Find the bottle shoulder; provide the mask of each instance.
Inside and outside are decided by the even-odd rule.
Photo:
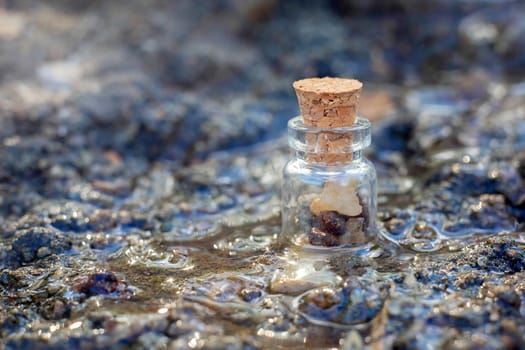
[[[298,174],[311,175],[318,174],[322,176],[327,175],[362,172],[363,173],[375,173],[375,168],[373,163],[365,157],[361,157],[361,158],[353,160],[347,163],[335,165],[329,165],[310,162],[295,158],[288,161],[283,168],[283,174],[288,175]]]

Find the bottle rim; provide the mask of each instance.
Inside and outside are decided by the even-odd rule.
[[[369,120],[358,116],[354,125],[330,128],[325,128],[305,125],[301,116],[297,116],[288,121],[288,137],[289,145],[294,149],[299,152],[307,154],[348,154],[358,152],[371,145],[371,124]]]
[[[288,129],[290,129],[301,132],[316,133],[326,132],[333,133],[344,133],[365,132],[371,130],[371,124],[369,120],[365,118],[357,116],[355,123],[349,126],[344,126],[324,128],[312,126],[305,125],[301,116],[296,116],[288,121]]]

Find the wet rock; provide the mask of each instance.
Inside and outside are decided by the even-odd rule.
[[[400,336],[395,339],[392,344],[392,348],[396,350],[407,349],[419,349],[430,344],[437,348],[441,346],[441,340],[440,340],[443,336],[443,330],[434,328],[432,327],[428,327],[421,322],[418,322],[413,325],[409,329],[404,331]],[[422,334],[426,335],[422,338]]]
[[[431,180],[432,182],[443,181],[448,188],[455,193],[467,195],[476,195],[496,193],[498,186],[497,178],[488,176],[489,170],[487,167],[482,164],[467,164],[457,163],[440,169],[440,173],[434,176]]]
[[[352,275],[356,275],[358,276],[366,272],[367,268],[372,267],[377,268],[373,260],[364,259],[356,256],[343,254],[337,254],[339,255],[334,255],[329,258],[328,263],[332,271],[336,272],[339,277],[347,278]]]
[[[415,276],[416,280],[421,283],[430,285],[433,289],[439,289],[443,290],[447,288],[448,280],[448,275],[444,272],[437,272],[433,270],[424,271],[416,271]]]
[[[14,333],[24,328],[29,321],[28,316],[23,312],[19,310],[9,310],[9,312],[4,315],[1,319],[0,328],[0,334],[6,336],[10,334]]]
[[[88,219],[91,230],[97,232],[104,231],[108,231],[116,227],[118,223],[117,220],[118,217],[112,211],[106,210],[97,210]]]
[[[458,312],[442,313],[435,315],[431,316],[426,322],[431,325],[435,325],[443,327],[453,326],[455,328],[462,329],[475,328],[480,326],[488,322],[490,316],[487,311],[483,312],[473,312],[473,310],[468,310],[465,312]]]
[[[313,303],[317,307],[321,309],[327,309],[337,304],[341,301],[335,291],[331,289],[326,288],[321,290],[314,294],[306,295],[304,302],[307,303]]]
[[[165,330],[165,334],[172,338],[176,338],[193,333],[195,329],[201,329],[206,330],[210,333],[217,332],[220,328],[219,326],[207,324],[204,320],[200,319],[199,316],[209,317],[212,313],[204,307],[197,304],[183,303],[176,308],[168,311],[167,320],[169,324]]]
[[[385,227],[388,232],[392,235],[396,237],[403,237],[409,230],[414,224],[415,220],[415,213],[408,210],[402,210],[396,209],[391,212],[385,213],[383,218],[379,217],[379,219],[385,222]]]
[[[98,190],[107,194],[114,196],[122,197],[128,194],[130,190],[130,187],[128,182],[124,180],[109,181],[107,180],[97,180],[92,183],[94,189]]]
[[[499,195],[483,195],[478,198],[469,199],[462,203],[462,207],[458,216],[460,220],[446,222],[443,226],[444,231],[452,234],[478,230],[481,231],[497,232],[505,230],[514,230],[516,226],[516,221],[509,213],[503,196]]]
[[[72,306],[68,302],[58,299],[51,299],[40,307],[40,312],[45,319],[50,320],[58,320],[70,317]]]
[[[458,288],[463,289],[475,288],[479,287],[483,284],[484,280],[484,276],[480,275],[479,273],[473,272],[468,272],[466,273],[458,274],[457,279],[455,282],[455,286]]]
[[[68,232],[83,232],[87,231],[91,229],[89,215],[93,208],[89,206],[82,206],[75,203],[69,203],[62,205],[58,212],[54,212],[51,216],[51,225],[57,229],[61,231]]]
[[[122,296],[126,297],[132,294],[132,292],[128,287],[127,283],[118,278],[113,272],[99,272],[98,273],[94,273],[87,276],[74,282],[72,286],[73,291],[84,294],[86,297],[90,297],[100,295],[105,295]]]
[[[521,303],[521,296],[514,290],[503,289],[498,291],[496,295],[497,304],[499,305],[504,309],[508,309],[513,310],[516,312],[520,309]],[[504,312],[502,309],[500,312]]]
[[[208,279],[199,284],[190,285],[184,292],[186,297],[206,305],[235,322],[253,322],[254,315],[252,314],[251,309],[245,308],[242,304],[249,303],[254,303],[264,295],[264,285],[256,281],[249,278],[238,276],[221,275],[219,274]]]
[[[332,272],[319,267],[310,261],[303,261],[288,267],[286,270],[277,272],[273,277],[270,284],[270,291],[273,293],[281,293],[287,295],[297,295],[314,288],[324,286],[334,286],[340,283],[340,278]]]
[[[418,282],[424,284],[435,292],[443,292],[451,289],[461,291],[467,295],[476,295],[483,292],[487,287],[493,293],[495,293],[493,286],[487,285],[491,275],[495,273],[512,275],[521,273],[525,267],[522,262],[524,252],[522,248],[513,241],[505,238],[490,238],[484,241],[466,246],[461,253],[457,253],[449,254],[446,261],[435,262],[430,264],[423,268],[420,263],[416,264],[415,269],[415,277]]]
[[[0,275],[0,283],[3,287],[7,287],[15,289],[20,287],[19,283],[20,279],[17,275],[7,270],[4,270]]]
[[[337,290],[326,288],[314,290],[306,293],[297,299],[298,309],[309,319],[313,322],[321,324],[328,322],[327,324],[336,324],[346,326],[367,322],[373,319],[381,310],[388,295],[388,285],[364,286],[357,278],[351,278],[345,282],[341,289]]]
[[[52,230],[37,227],[33,229],[27,230],[19,235],[17,239],[12,244],[12,250],[21,263],[28,263],[51,254],[61,254],[69,250],[72,245],[71,241]]]
[[[389,348],[524,348],[522,317],[524,284],[522,231],[525,220],[523,86],[523,6],[513,1],[423,2],[392,1],[271,2],[230,0],[196,6],[190,1],[152,3],[132,0],[124,6],[106,2],[58,2],[36,6],[31,2],[11,2],[0,14],[0,194],[0,349],[121,348],[321,348],[352,347]],[[287,120],[298,112],[290,83],[299,76],[354,76],[368,83],[369,97],[364,90],[362,114],[384,118],[374,124],[374,141],[369,153],[379,171],[379,208],[386,239],[369,250],[316,256],[290,257],[292,250],[278,242],[280,169],[289,155],[284,136]],[[368,217],[338,217],[328,214],[318,223],[312,245],[355,244],[340,231],[360,232]],[[131,284],[141,286],[140,300],[114,301],[134,294]]]
[[[261,290],[259,289],[247,288],[240,290],[240,295],[243,300],[247,302],[251,302],[258,299],[263,295]]]
[[[88,320],[92,329],[103,329],[107,327],[108,327],[112,320],[114,321],[114,317],[113,316],[110,312],[103,310],[98,310],[96,311],[90,312],[87,316],[87,320]]]
[[[483,270],[505,273],[513,273],[520,272],[525,270],[525,251],[521,247],[511,240],[494,238],[481,243],[481,244],[467,247],[467,260],[471,266]]]
[[[279,279],[272,283],[271,288],[272,293],[280,293],[290,295],[297,295],[303,292],[313,288],[316,286],[316,283],[311,281],[294,279],[288,280]]]

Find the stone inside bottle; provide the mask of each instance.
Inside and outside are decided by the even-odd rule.
[[[336,246],[349,244],[354,245],[366,242],[366,236],[364,231],[369,220],[367,206],[358,194],[358,181],[354,180],[345,185],[341,185],[335,182],[329,182],[325,183],[321,194],[312,200],[309,207],[312,216],[311,221],[311,228],[308,237],[309,243],[316,246]]]

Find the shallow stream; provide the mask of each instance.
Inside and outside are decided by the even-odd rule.
[[[229,1],[195,7],[189,2],[130,2],[126,8],[107,3],[38,5],[22,3],[0,9],[0,19],[10,17],[9,29],[0,29],[0,68],[5,74],[0,84],[0,198],[0,348],[11,349],[188,349],[364,348],[373,349],[493,349],[525,347],[525,152],[524,7],[514,2],[436,1],[434,5],[407,6],[402,0],[390,9],[379,2],[328,2],[303,9],[300,3],[243,6]],[[279,240],[281,168],[290,156],[284,136],[286,121],[298,112],[290,83],[298,77],[314,75],[356,76],[370,83],[363,94],[361,114],[373,120],[373,142],[368,154],[379,172],[379,237],[365,249],[321,254],[288,247]],[[211,17],[218,28],[210,30]]]

